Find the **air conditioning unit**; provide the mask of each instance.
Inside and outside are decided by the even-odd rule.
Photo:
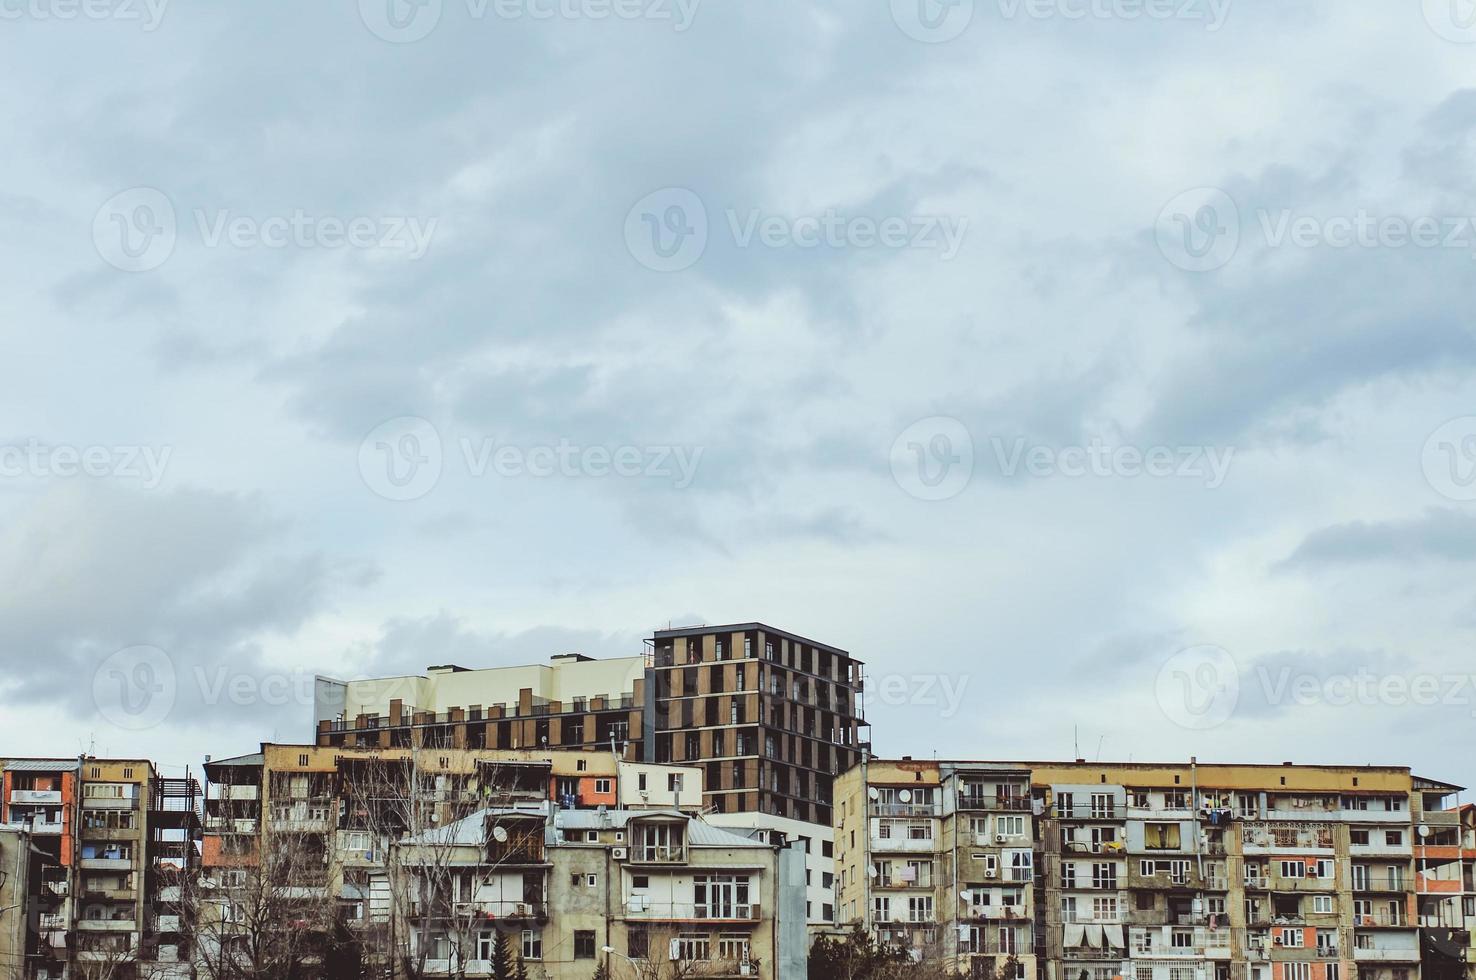
[[[1008,839],[1007,835],[997,833],[994,839],[996,843],[1001,844],[1006,843]]]
[[[616,860],[622,860],[626,859],[628,853],[626,847],[616,847],[612,849],[612,857]]]
[[[984,875],[985,878],[997,878],[998,873],[997,869],[991,868],[986,868]]]

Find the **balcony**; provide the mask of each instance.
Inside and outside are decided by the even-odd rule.
[[[91,919],[79,919],[76,924],[78,929],[82,931],[99,932],[132,932],[137,931],[137,921],[131,916],[127,918]]]
[[[141,836],[139,830],[135,828],[130,828],[102,826],[88,826],[84,823],[80,835],[84,840],[103,841],[136,840]]]
[[[1380,909],[1368,914],[1354,914],[1353,919],[1353,926],[1360,927],[1407,928],[1414,928],[1407,915],[1401,910],[1397,912],[1391,909]]]
[[[460,921],[465,922],[474,917],[495,921],[522,920],[546,920],[549,914],[548,905],[543,902],[482,901],[473,903],[457,903],[453,915]]]
[[[1420,954],[1418,947],[1398,948],[1362,948],[1356,947],[1352,950],[1354,962],[1419,962]]]
[[[1355,873],[1352,882],[1352,890],[1356,892],[1407,892],[1410,888],[1410,881],[1409,876],[1401,873],[1372,873],[1361,875]]]
[[[964,810],[975,810],[1017,812],[1029,812],[1031,808],[1031,799],[1027,796],[1003,795],[980,793],[969,793],[965,792],[958,797],[958,808]]]
[[[1280,892],[1301,894],[1310,892],[1321,893],[1330,892],[1337,889],[1336,877],[1309,876],[1302,878],[1287,878],[1276,876],[1270,879],[1269,890]]]
[[[752,923],[761,919],[759,903],[714,906],[679,903],[648,902],[641,896],[632,896],[626,903],[626,921],[665,921],[731,923]]]
[[[990,921],[1029,921],[1033,918],[1024,906],[971,905],[968,910],[967,917],[974,919]]]
[[[940,805],[935,803],[906,803],[894,802],[888,803],[876,802],[869,805],[870,816],[877,817],[919,817],[923,818],[940,816],[941,811]]]
[[[57,790],[12,789],[10,796],[10,804],[39,804],[60,805],[62,801],[62,793]]]
[[[1052,807],[1052,814],[1059,820],[1090,821],[1102,821],[1119,822],[1126,819],[1126,807],[1120,806],[1086,805],[1078,804],[1067,807],[1058,805]]]
[[[934,838],[916,839],[892,837],[884,838],[874,835],[870,839],[871,851],[879,853],[932,853],[936,850],[937,844]]]
[[[119,871],[134,871],[134,861],[130,858],[110,857],[81,858],[80,867],[84,870]]]
[[[249,835],[257,833],[258,827],[258,821],[250,818],[230,818],[218,816],[206,816],[204,823],[204,829],[209,832]]]

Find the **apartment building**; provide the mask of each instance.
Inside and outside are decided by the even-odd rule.
[[[32,857],[31,830],[27,824],[0,824],[0,966],[16,975],[24,975],[21,968],[26,961],[28,950],[28,925],[32,916],[31,901]]]
[[[1423,943],[1425,980],[1463,980],[1476,975],[1476,942],[1472,942],[1476,927],[1476,805],[1466,804],[1453,810],[1428,813],[1414,839],[1415,878]],[[1426,791],[1425,781],[1417,780],[1416,790]]]
[[[315,699],[316,742],[321,746],[350,748],[437,747],[473,749],[613,748],[627,760],[700,767],[709,821],[758,840],[776,843],[801,841],[807,854],[807,918],[818,929],[834,919],[832,799],[835,776],[854,765],[867,745],[862,699],[864,665],[841,649],[758,623],[654,631],[642,656],[599,660],[573,654],[552,657],[551,664],[471,670],[455,666],[432,667],[425,675],[346,681],[318,678]]]
[[[611,748],[625,754],[627,746],[641,736],[645,656],[598,660],[576,654],[552,656],[550,664],[474,669],[453,665],[429,667],[426,674],[343,681],[319,676],[315,682],[314,714],[316,741],[321,745],[339,747],[436,747],[474,749]]]
[[[586,976],[599,949],[620,939],[619,952],[636,956],[605,921],[629,919],[691,940],[689,946],[658,943],[654,954],[701,961],[704,973],[732,965],[735,975],[771,975],[779,938],[773,924],[781,897],[779,848],[701,822],[702,769],[628,761],[604,751],[535,751],[391,748],[370,749],[264,744],[259,753],[209,762],[202,870],[216,908],[206,912],[199,955],[209,963],[264,954],[312,963],[335,955],[329,935],[345,922],[362,957],[386,959],[408,945],[417,971],[484,974],[498,933],[512,939],[535,977]],[[784,955],[804,961],[803,858],[797,849],[784,859],[790,924]],[[233,905],[254,902],[256,920],[305,944],[252,943],[251,926]],[[648,872],[628,879],[635,894],[664,895],[664,907],[632,910],[619,891],[625,864]],[[643,845],[648,823],[667,829],[669,851]],[[255,969],[286,968],[287,959],[248,964]],[[714,873],[693,872],[679,883],[672,876],[691,865]],[[665,890],[649,891],[653,879]]]
[[[844,650],[759,623],[660,630],[648,641],[652,652],[646,686],[653,708],[646,713],[644,758],[703,766],[710,822],[771,841],[800,841],[807,855],[806,920],[818,929],[834,922],[832,807],[835,777],[859,761],[867,737],[862,701],[863,665]]]
[[[403,886],[415,896],[437,892],[424,882],[444,880],[454,903],[409,899],[406,932],[418,963],[428,975],[490,975],[499,932],[536,980],[586,980],[602,961],[618,974],[627,968],[611,958],[633,961],[642,970],[660,970],[670,960],[670,975],[777,978],[803,976],[807,941],[803,924],[803,857],[797,849],[786,851],[711,826],[698,814],[656,810],[554,810],[544,807],[487,808],[448,826],[409,839],[400,847]],[[373,919],[394,914],[387,900],[371,909]],[[387,894],[390,888],[374,883],[370,893]]]
[[[1445,804],[1460,787],[1412,776],[1408,768],[1238,765],[916,761],[867,760],[839,780],[837,819],[840,917],[972,974],[1062,980],[1413,980],[1432,959],[1425,949],[1437,938],[1448,945],[1470,944],[1464,922],[1442,938],[1423,931],[1435,885],[1429,862],[1442,861],[1441,881],[1456,881],[1459,845],[1427,843],[1451,837],[1461,818]]]
[[[193,779],[162,778],[148,760],[109,760],[83,757],[68,759],[13,759],[4,761],[2,823],[23,825],[30,832],[33,862],[26,884],[28,913],[25,944],[25,977],[52,978],[100,972],[122,979],[146,973],[156,977],[184,971],[181,954],[182,930],[171,889],[194,870],[200,791]]]

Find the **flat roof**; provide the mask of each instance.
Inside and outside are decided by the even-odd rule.
[[[1040,768],[1118,769],[1135,770],[1170,769],[1262,769],[1270,771],[1305,770],[1340,770],[1374,772],[1411,773],[1411,767],[1366,764],[1318,763],[1308,764],[1188,761],[1140,762],[1062,760],[1019,760],[1013,761],[962,759],[898,758],[870,757],[868,764],[904,766],[971,766],[1018,770]],[[1442,782],[1440,786],[1460,791],[1466,787]],[[1411,777],[1430,783],[1437,782],[1423,777]]]
[[[806,637],[759,622],[749,622],[740,624],[682,627],[654,631],[653,639],[702,635],[719,632],[743,632],[751,630],[760,630],[811,646],[854,659],[850,653],[844,649],[816,641]]]

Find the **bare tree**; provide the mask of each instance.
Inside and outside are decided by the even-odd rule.
[[[536,917],[542,906],[541,871],[537,887],[512,899],[484,895],[504,865],[541,860],[544,830],[542,811],[512,809],[517,802],[542,804],[547,796],[547,770],[478,758],[464,751],[433,746],[401,750],[388,758],[380,753],[340,756],[345,831],[362,835],[371,845],[372,859],[345,870],[369,897],[368,921],[359,928],[365,961],[396,977],[415,979],[430,974],[464,977],[471,962],[488,959],[490,937],[498,927],[522,913]]]
[[[336,903],[330,890],[332,854],[314,820],[296,819],[290,813],[265,825],[261,833],[230,833],[221,836],[222,858],[186,885],[182,903],[200,980],[290,980],[313,976],[321,969],[326,944],[336,925]]]

